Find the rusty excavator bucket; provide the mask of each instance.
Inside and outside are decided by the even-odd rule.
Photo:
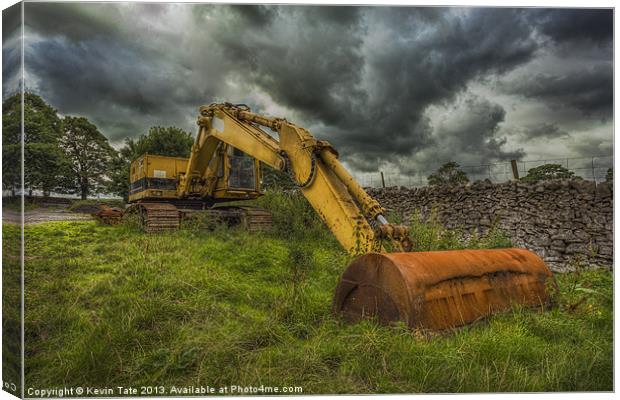
[[[465,325],[511,307],[514,303],[529,306],[544,306],[550,304],[545,285],[553,279],[550,270],[537,255],[527,250],[512,248],[493,250],[462,250],[402,253],[370,253],[359,257],[352,262],[343,274],[337,287],[334,299],[335,311],[352,321],[373,317],[384,323],[403,321],[411,328],[442,330]]]

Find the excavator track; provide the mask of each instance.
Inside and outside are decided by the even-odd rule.
[[[241,223],[244,228],[250,232],[255,232],[262,231],[270,229],[273,225],[272,214],[268,210],[258,207],[245,206],[235,207],[240,210],[241,216]]]
[[[194,218],[201,218],[206,221],[209,225],[225,224],[229,226],[235,226],[239,225],[249,232],[256,232],[268,230],[273,226],[272,214],[267,210],[259,207],[247,206],[221,206],[201,211],[189,210],[182,210],[184,219],[190,220]]]
[[[180,211],[172,204],[166,203],[140,203],[130,206],[125,213],[137,215],[139,217],[139,221],[143,229],[147,233],[152,233],[170,231],[178,229],[180,225],[181,215]]]
[[[147,233],[153,233],[177,230],[180,226],[182,220],[190,220],[197,217],[205,219],[209,225],[224,224],[231,226],[241,225],[246,230],[250,232],[257,232],[270,229],[273,225],[272,214],[267,210],[259,207],[249,206],[226,206],[214,207],[206,210],[184,209],[177,208],[174,204],[168,203],[145,203],[132,204],[127,210],[126,214],[138,216],[139,222],[143,230]]]

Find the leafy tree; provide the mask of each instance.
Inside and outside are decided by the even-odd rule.
[[[63,152],[58,142],[52,143],[45,143],[35,142],[33,143],[25,143],[24,148],[25,178],[25,187],[30,188],[37,188],[42,190],[44,196],[48,196],[52,190],[62,192],[66,183],[66,177],[70,170],[70,161]]]
[[[124,153],[129,156],[130,161],[146,153],[158,155],[177,157],[189,157],[192,145],[194,141],[191,134],[179,128],[173,126],[167,127],[156,126],[150,128],[147,135],[142,135],[136,140],[129,138],[126,140]]]
[[[529,182],[537,182],[542,180],[561,179],[572,179],[577,178],[573,172],[564,167],[559,164],[545,164],[528,170],[527,175],[521,178],[522,181]]]
[[[3,134],[2,153],[2,175],[3,189],[11,190],[14,196],[16,190],[21,186],[21,145],[17,143],[11,143],[4,140],[6,134]],[[6,129],[2,132],[6,132]]]
[[[129,183],[130,163],[129,158],[122,154],[124,148],[112,158],[109,176],[110,179],[107,186],[107,191],[122,197],[126,201],[128,200],[129,190]]]
[[[108,177],[116,152],[109,144],[107,138],[98,131],[97,127],[84,118],[66,116],[63,121],[63,135],[60,142],[62,148],[70,162],[69,171],[66,178],[65,188],[70,192],[79,193],[82,199],[86,199],[89,194],[96,193],[106,189],[109,185]]]
[[[441,166],[436,172],[432,174],[427,177],[428,183],[429,185],[434,186],[444,185],[455,186],[465,184],[469,182],[469,179],[464,171],[461,170],[459,164],[455,162],[451,161]]]
[[[45,194],[57,188],[67,165],[67,161],[59,147],[59,140],[62,134],[62,123],[55,110],[40,97],[33,93],[24,93],[24,181],[25,187],[33,189],[41,189]],[[3,187],[13,191],[21,186],[21,95],[18,93],[6,99],[3,103],[3,133],[2,137],[3,151]]]
[[[127,200],[129,186],[129,175],[130,163],[137,158],[146,153],[157,155],[180,157],[189,157],[191,151],[191,147],[194,141],[191,134],[179,128],[173,126],[167,127],[161,127],[157,126],[149,129],[148,135],[141,135],[138,139],[127,138],[117,157],[113,161],[112,173],[110,175],[111,180],[108,186],[110,192],[121,196]]]

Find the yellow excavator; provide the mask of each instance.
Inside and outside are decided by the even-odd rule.
[[[346,251],[358,256],[344,272],[336,288],[333,309],[350,321],[373,317],[385,323],[403,321],[411,328],[441,330],[468,324],[515,304],[544,307],[550,300],[545,286],[553,279],[550,270],[536,254],[524,249],[470,250],[411,252],[411,244],[407,227],[389,223],[380,204],[366,193],[338,160],[338,153],[327,141],[317,140],[306,130],[282,118],[270,118],[254,113],[244,104],[216,103],[201,107],[197,123],[199,128],[189,159],[145,154],[130,164],[130,205],[125,213],[138,215],[146,231],[153,232],[178,228],[182,219],[196,212],[206,213],[216,219],[244,224],[252,231],[271,225],[271,213],[258,207],[221,205],[223,203],[256,198],[261,195],[261,163],[287,173]],[[274,136],[267,133],[267,129],[274,131]]]

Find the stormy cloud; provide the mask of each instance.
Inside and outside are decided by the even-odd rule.
[[[176,125],[192,132],[198,106],[215,101],[245,102],[258,112],[286,117],[336,145],[348,166],[358,172],[389,168],[404,173],[451,160],[470,164],[533,157],[562,148],[566,157],[584,155],[586,151],[610,151],[612,136],[612,44],[613,18],[611,10],[309,6],[239,6],[196,4],[99,3],[95,4],[27,3],[26,8],[26,86],[39,93],[62,114],[87,116],[117,146],[125,138],[140,135],[153,125]],[[584,136],[595,143],[578,146]],[[10,54],[10,46],[3,44],[3,54]]]
[[[613,36],[613,14],[609,10],[601,9],[548,9],[536,11],[531,21],[538,29],[540,33],[548,36],[557,43],[568,42],[592,42],[599,45],[606,45],[610,43]]]
[[[3,21],[2,34],[2,68],[3,90],[3,95],[19,91],[21,78],[21,54],[22,50],[21,39],[21,8],[20,4],[16,4],[2,11],[2,17]]]
[[[611,117],[613,110],[613,68],[612,63],[601,65],[595,65],[589,68],[572,71],[566,74],[558,75],[543,73],[532,75],[524,79],[520,79],[509,83],[506,88],[510,93],[522,95],[527,98],[539,99],[553,108],[567,108],[581,113],[585,116],[597,116],[603,118]]]
[[[522,133],[525,139],[532,139],[541,138],[551,139],[565,137],[569,136],[568,132],[562,129],[557,125],[553,123],[544,122],[539,124],[526,126],[523,128]]]

